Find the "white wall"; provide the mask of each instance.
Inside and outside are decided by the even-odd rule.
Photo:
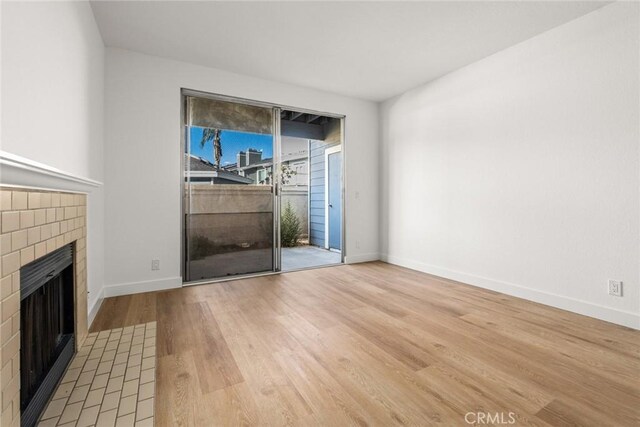
[[[1,27],[2,51],[2,115],[1,150],[33,160],[75,175],[101,181],[104,177],[103,156],[104,46],[88,2],[3,2]],[[103,254],[104,225],[103,220],[104,199],[101,188],[94,188],[88,197],[88,275],[89,307],[93,307],[101,293],[104,275]],[[50,178],[42,177],[38,185],[44,187],[58,186]]]
[[[614,3],[381,104],[382,140],[381,253],[391,262],[633,327],[640,328],[640,271],[639,228],[640,215],[639,160],[640,119],[639,98],[639,15],[637,3]],[[607,295],[607,282],[610,278],[624,281],[624,298]]]
[[[180,88],[186,88],[346,115],[346,148],[347,170],[346,182],[347,262],[353,262],[378,258],[378,157],[377,104],[294,86],[277,83],[119,49],[108,48],[106,62],[106,179],[109,184],[106,188],[106,295],[114,295],[181,285],[180,196],[181,175],[180,116]],[[160,259],[160,271],[151,271],[151,259]]]

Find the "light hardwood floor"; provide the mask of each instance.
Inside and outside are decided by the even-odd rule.
[[[158,356],[156,418],[157,426],[316,425],[331,426],[354,425],[466,425],[465,414],[475,412],[501,413],[507,423],[510,411],[519,425],[640,426],[640,332],[627,328],[383,263],[350,265],[107,299],[92,326],[94,331],[158,320],[157,352]]]

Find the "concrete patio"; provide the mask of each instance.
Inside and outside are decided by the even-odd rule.
[[[282,248],[282,271],[288,271],[305,268],[322,266],[325,265],[337,264],[341,262],[341,254],[314,246],[297,246],[299,247],[286,248]]]

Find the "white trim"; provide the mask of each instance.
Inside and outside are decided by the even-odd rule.
[[[376,261],[380,260],[380,255],[377,253],[364,253],[366,254],[361,254],[346,256],[345,259],[345,264],[353,264],[367,262]]]
[[[324,158],[325,156],[325,223],[325,249],[330,249],[329,244],[329,197],[328,199],[329,191],[329,165],[328,158],[330,154],[334,154],[342,151],[341,143],[337,145],[325,149]],[[340,250],[342,251],[343,246],[342,237],[341,238],[341,244]],[[344,208],[341,206],[341,210]]]
[[[147,292],[157,291],[169,289],[173,289],[182,287],[182,277],[172,277],[153,280],[127,283],[104,286],[104,296],[109,297],[133,294]]]
[[[99,292],[98,291],[98,296],[95,300],[92,306],[89,310],[88,315],[88,328],[90,329],[93,322],[98,312],[101,307],[104,300],[104,288],[101,288]]]
[[[306,187],[307,191],[307,237],[310,244],[311,240],[311,143],[312,139],[307,139],[307,183]]]
[[[382,254],[381,259],[386,262],[413,269],[433,275],[478,287],[488,289],[572,312],[640,330],[640,314],[604,306],[565,296],[549,293],[515,284],[492,279],[431,265],[418,261],[386,254]]]
[[[92,187],[98,187],[103,185],[102,182],[67,172],[27,158],[0,150],[0,164],[7,167],[31,172],[81,184]]]
[[[272,270],[278,272],[282,270],[282,251],[281,236],[282,188],[281,175],[283,162],[282,157],[281,111],[276,105],[272,108],[273,131],[272,142],[273,155],[272,158],[272,180],[271,184],[273,195],[273,244],[272,253],[273,257]]]

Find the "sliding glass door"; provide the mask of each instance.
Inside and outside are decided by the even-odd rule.
[[[254,273],[275,271],[277,266],[276,235],[277,226],[274,215],[276,211],[274,155],[277,151],[275,131],[279,125],[273,117],[278,117],[276,109],[272,108],[214,99],[185,96],[184,173],[184,225],[185,281],[200,281]]]
[[[344,259],[344,197],[342,152],[343,136],[343,117],[300,111],[184,90],[183,95],[183,276],[185,282],[213,281],[238,276],[280,271],[288,271],[338,264]]]

